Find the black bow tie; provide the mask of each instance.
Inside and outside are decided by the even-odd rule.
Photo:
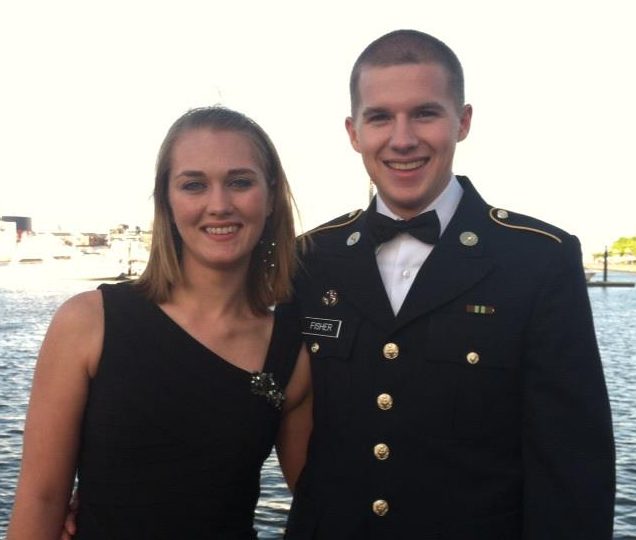
[[[440,223],[436,213],[433,209],[408,220],[395,220],[382,214],[370,209],[367,219],[368,232],[374,245],[378,245],[385,242],[389,241],[399,233],[407,233],[419,240],[428,244],[434,244],[438,241],[440,234]]]

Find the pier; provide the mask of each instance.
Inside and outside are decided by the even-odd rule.
[[[587,284],[588,287],[634,287],[634,282],[609,281],[588,281]]]
[[[606,247],[604,254],[602,265],[590,265],[586,266],[586,271],[587,287],[634,287],[634,282],[628,281],[609,281],[607,276],[608,272],[608,268],[613,271],[630,272],[636,272],[636,265],[630,265],[631,267],[625,268],[622,266],[608,266],[608,251]],[[593,281],[594,272],[589,272],[589,270],[603,270],[603,280]]]

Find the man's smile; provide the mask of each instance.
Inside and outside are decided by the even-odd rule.
[[[400,161],[394,161],[388,160],[384,161],[385,165],[390,168],[395,170],[404,171],[408,171],[413,170],[419,168],[423,166],[428,162],[428,158],[423,158],[425,159],[420,159],[406,162]]]

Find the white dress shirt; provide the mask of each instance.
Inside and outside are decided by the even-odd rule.
[[[395,315],[398,313],[419,270],[432,251],[434,246],[420,241],[407,233],[400,233],[389,241],[382,244],[376,248],[376,258],[380,274],[388,297]],[[421,213],[431,210],[436,210],[440,223],[440,236],[444,232],[455,212],[463,193],[462,187],[453,174],[448,185],[442,193],[428,206]],[[402,219],[391,211],[378,193],[376,205],[377,212],[397,220]]]

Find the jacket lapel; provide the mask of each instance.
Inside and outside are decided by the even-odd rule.
[[[487,275],[493,267],[493,260],[484,253],[486,236],[485,230],[488,225],[488,206],[466,178],[459,178],[464,190],[462,198],[453,218],[429,257],[420,270],[396,318],[396,326],[400,327],[450,301],[468,290]],[[477,236],[477,242],[473,244],[465,238],[468,232]]]
[[[325,271],[342,295],[346,295],[346,300],[350,303],[367,318],[379,325],[385,327],[392,325],[394,320],[394,315],[380,275],[375,257],[375,252],[366,233],[366,220],[369,209],[354,223],[354,228],[347,228],[339,238],[330,253],[324,255]],[[358,241],[350,245],[347,241],[352,234],[360,234]]]

